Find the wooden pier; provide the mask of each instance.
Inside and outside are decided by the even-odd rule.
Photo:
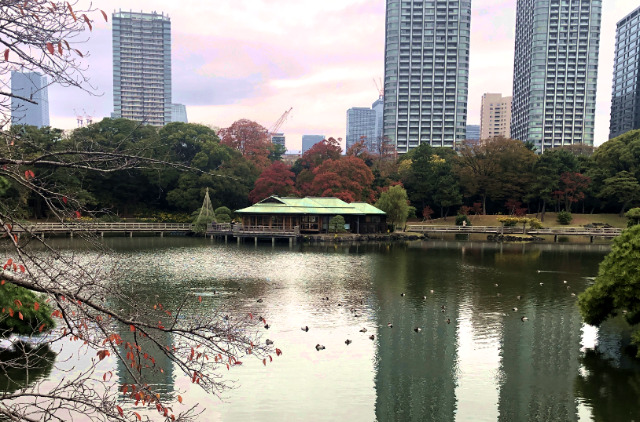
[[[291,246],[295,245],[300,235],[300,229],[298,226],[291,228],[280,226],[246,226],[239,224],[221,224],[213,223],[207,231],[207,235],[213,238],[222,236],[227,244],[229,237],[234,237],[239,245],[244,240],[248,238],[253,238],[256,245],[259,239],[271,239],[273,245],[277,239],[288,239]]]

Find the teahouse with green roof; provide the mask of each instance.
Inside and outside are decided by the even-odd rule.
[[[358,234],[365,234],[382,233],[387,231],[386,213],[367,203],[347,203],[337,198],[329,197],[282,198],[275,196],[271,196],[247,208],[236,211],[236,215],[241,215],[243,228],[258,227],[267,227],[275,229],[292,230],[298,226],[301,233],[328,233],[330,218],[340,215],[344,217],[347,231]]]

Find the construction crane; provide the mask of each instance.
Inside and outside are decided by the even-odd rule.
[[[87,127],[93,123],[93,116],[88,114],[87,113],[83,108],[83,110],[85,118],[85,123]]]
[[[78,128],[80,128],[84,126],[84,116],[79,114],[74,108],[74,113],[76,116]]]
[[[379,95],[379,98],[382,98],[384,95],[384,86],[382,80],[382,78],[379,78],[379,84],[374,77],[374,79],[373,80]]]
[[[270,141],[274,134],[278,133],[278,131],[282,126],[285,122],[289,116],[293,108],[292,106],[290,109],[284,112],[281,116],[272,126],[268,131]]]

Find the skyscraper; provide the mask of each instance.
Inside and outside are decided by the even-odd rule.
[[[173,105],[172,103],[172,113],[171,122],[177,122],[188,123],[188,119],[187,115],[186,106],[182,104],[178,104],[174,103]]]
[[[355,107],[347,110],[346,148],[347,150],[362,139],[364,139],[365,145],[369,151],[375,142],[376,134],[376,111],[369,108],[359,107]]]
[[[466,134],[465,139],[469,141],[479,141],[480,139],[480,126],[478,125],[466,125]]]
[[[157,126],[161,126],[170,122],[172,117],[171,91],[171,22],[165,14],[128,12],[119,11],[113,14],[113,76],[114,118],[125,118]]]
[[[303,135],[302,138],[302,154],[303,154],[313,147],[316,143],[322,142],[325,138],[324,135]]]
[[[512,97],[504,97],[500,94],[495,94],[487,93],[482,96],[481,112],[480,139],[484,140],[499,137],[510,138],[511,134],[510,128],[511,120]]]
[[[380,143],[383,136],[383,119],[384,101],[384,97],[381,95],[372,105],[372,109],[376,112],[375,135],[376,144]]]
[[[47,78],[38,73],[32,72],[25,72],[11,71],[11,94],[15,96],[11,98],[11,117],[12,125],[30,125],[38,127],[50,126],[49,113],[48,90]],[[28,99],[35,102],[35,104],[24,100],[16,97]]]
[[[640,29],[640,6],[617,23],[615,58],[610,128],[610,139],[618,136],[630,130],[640,129],[640,80],[638,76],[640,64],[640,41],[637,35]]]
[[[387,0],[386,14],[385,70],[383,135],[396,144],[397,152],[404,153],[424,142],[435,146],[454,147],[456,141],[464,141],[466,134],[468,83],[471,0]]]
[[[580,143],[593,146],[599,40],[602,4],[601,0],[518,0],[515,49],[511,138],[532,142],[540,153],[549,148]]]

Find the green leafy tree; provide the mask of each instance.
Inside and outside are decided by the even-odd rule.
[[[341,233],[346,231],[345,229],[345,225],[346,223],[344,217],[340,215],[339,215],[332,217],[329,221],[329,223],[328,228],[329,232],[337,233]]]
[[[630,210],[624,215],[629,219],[628,223],[628,227],[631,227],[636,225],[640,225],[640,208],[634,208]]]
[[[621,205],[620,216],[624,215],[625,210],[631,203],[640,201],[640,184],[634,175],[627,171],[621,171],[615,175],[604,180],[603,186],[599,194],[600,197],[614,203]]]
[[[376,202],[375,206],[387,214],[387,221],[394,225],[394,230],[404,225],[409,215],[409,204],[407,192],[401,185],[391,186],[386,192],[381,193],[379,200]]]
[[[632,327],[640,323],[640,268],[638,264],[640,260],[640,226],[634,226],[627,229],[613,241],[612,249],[600,265],[599,271],[594,284],[582,293],[579,297],[579,305],[582,316],[587,324],[598,326],[608,319],[619,314],[624,314],[625,319]],[[636,345],[640,343],[640,331],[636,331],[633,336],[633,340]],[[640,350],[637,356],[640,357]]]
[[[572,222],[573,218],[572,214],[570,212],[566,211],[560,211],[557,215],[557,222],[563,225],[568,225]]]

